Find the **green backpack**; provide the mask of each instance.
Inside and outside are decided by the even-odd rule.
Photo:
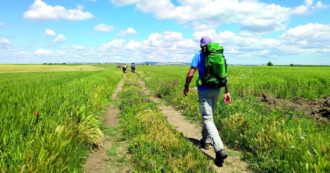
[[[227,81],[227,65],[225,57],[223,54],[224,48],[218,43],[212,42],[208,44],[207,48],[207,52],[204,60],[205,66],[205,74],[204,78],[201,79],[202,85],[213,88],[218,88],[223,87],[226,85]]]

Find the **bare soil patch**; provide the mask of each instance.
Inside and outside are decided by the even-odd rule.
[[[292,108],[297,111],[305,113],[311,117],[321,121],[329,121],[330,117],[330,96],[313,100],[309,100],[301,98],[294,100],[281,99],[279,98],[269,96],[265,94],[262,94],[261,101],[266,103],[271,106],[276,107]]]
[[[130,167],[129,162],[126,162],[129,157],[127,151],[128,145],[126,141],[118,141],[115,135],[111,135],[105,134],[104,139],[99,147],[94,149],[90,154],[84,166],[84,172],[87,173],[110,173],[108,172],[119,173],[129,172],[131,171]],[[105,130],[109,130],[109,128],[113,128],[118,125],[119,122],[118,117],[120,113],[119,109],[115,106],[111,104],[107,109],[104,116],[104,123],[107,129]],[[112,95],[112,99],[113,101],[117,99],[120,92],[122,88],[124,79],[122,79],[118,84],[116,89]]]

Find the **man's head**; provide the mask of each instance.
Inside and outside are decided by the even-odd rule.
[[[208,44],[212,41],[211,40],[208,36],[203,36],[200,41],[200,46],[203,52],[207,51],[206,50],[207,44]]]

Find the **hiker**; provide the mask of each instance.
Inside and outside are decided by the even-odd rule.
[[[186,77],[186,80],[183,91],[185,96],[187,96],[189,89],[189,85],[197,69],[198,71],[199,77],[196,83],[198,91],[199,102],[200,106],[200,111],[202,115],[203,119],[202,139],[200,141],[200,147],[208,150],[210,138],[213,144],[216,154],[216,158],[214,161],[216,165],[222,167],[224,160],[228,157],[227,153],[224,149],[224,145],[221,139],[217,128],[214,123],[213,113],[214,114],[221,87],[225,87],[225,93],[224,98],[225,104],[229,104],[231,101],[231,97],[229,92],[226,78],[219,79],[218,77],[213,77],[214,73],[209,70],[211,68],[205,68],[214,64],[210,64],[209,57],[214,54],[210,53],[210,45],[214,45],[210,38],[206,36],[201,38],[200,43],[201,50],[195,54],[192,60],[191,66]],[[220,44],[215,43],[219,47],[216,47],[222,49],[223,53],[223,48]],[[215,80],[217,84],[213,84]],[[222,56],[224,57],[222,54],[218,56]]]
[[[126,73],[127,67],[126,63],[125,65],[124,63],[122,67],[123,73]]]
[[[131,72],[134,73],[135,73],[135,63],[131,63]]]

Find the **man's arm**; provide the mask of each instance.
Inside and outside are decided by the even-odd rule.
[[[225,90],[224,99],[225,104],[230,104],[231,102],[231,96],[229,90],[228,81],[227,81],[225,86]]]
[[[191,67],[188,72],[186,77],[186,81],[184,87],[184,91],[183,91],[185,96],[188,94],[189,90],[189,85],[196,71],[196,68],[192,67]]]
[[[228,81],[225,85],[225,93],[228,93],[229,91]]]

